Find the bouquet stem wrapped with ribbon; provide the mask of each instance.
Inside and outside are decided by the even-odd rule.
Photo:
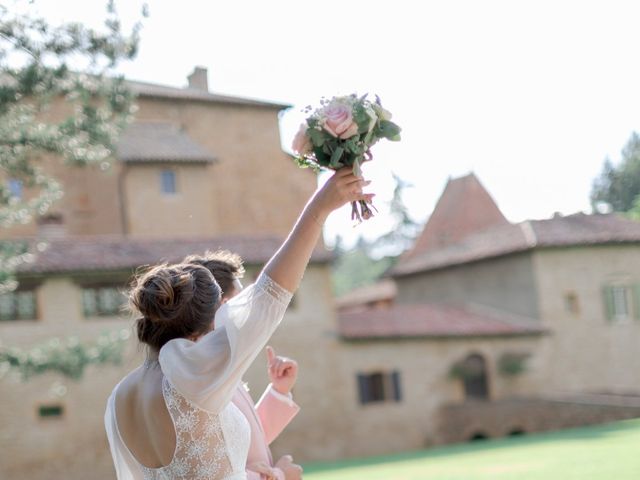
[[[400,141],[400,127],[391,121],[391,113],[382,107],[379,97],[373,102],[368,100],[366,95],[359,97],[353,94],[346,96],[340,96],[329,99],[322,98],[320,107],[314,110],[310,107],[305,108],[305,113],[311,113],[294,138],[292,149],[296,155],[295,160],[300,167],[317,170],[326,169],[337,170],[343,167],[352,167],[355,175],[361,176],[361,164],[372,159],[370,148],[379,140],[383,138],[393,141]],[[376,208],[364,201],[352,202],[352,219],[360,222],[373,216],[372,208]]]

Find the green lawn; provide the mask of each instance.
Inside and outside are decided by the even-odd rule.
[[[346,461],[337,463],[305,465],[304,480],[423,480],[427,479],[448,480],[602,480],[640,480],[640,419],[621,422],[554,432],[450,446],[392,456]]]

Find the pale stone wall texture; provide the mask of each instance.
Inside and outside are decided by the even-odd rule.
[[[397,278],[398,288],[397,303],[417,303],[430,302],[477,303],[501,309],[519,315],[535,318],[539,317],[537,287],[531,254],[527,252],[461,265]]]
[[[541,316],[544,324],[553,331],[540,354],[545,364],[545,378],[539,387],[545,390],[575,392],[588,391],[592,392],[637,393],[640,385],[640,320],[635,318],[632,290],[629,298],[631,310],[628,320],[607,320],[603,287],[617,282],[631,287],[640,284],[640,248],[636,245],[612,245],[542,250],[535,253],[534,261],[539,288],[539,300]],[[565,296],[569,293],[576,294],[578,313],[569,312],[565,304]]]
[[[135,122],[167,122],[181,129],[216,158],[214,162],[197,166],[179,161],[165,162],[121,162],[114,160],[108,170],[103,171],[98,167],[70,168],[56,159],[44,158],[42,167],[61,183],[66,194],[49,211],[63,215],[66,232],[71,235],[126,234],[150,236],[275,234],[285,236],[316,185],[316,176],[311,170],[300,170],[281,148],[277,108],[161,98],[139,97]],[[165,168],[177,170],[178,195],[171,198],[160,194],[159,171]],[[17,225],[2,233],[3,239],[37,235],[37,225],[32,222],[25,225]],[[61,117],[65,106],[56,102],[51,109],[52,117]]]

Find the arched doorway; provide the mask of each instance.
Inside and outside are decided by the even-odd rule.
[[[488,377],[486,362],[483,356],[478,354],[471,354],[462,361],[462,366],[465,373],[463,380],[464,385],[465,399],[485,400],[489,398]]]
[[[470,442],[474,442],[486,440],[490,437],[485,433],[481,431],[479,431],[472,434],[469,439]]]

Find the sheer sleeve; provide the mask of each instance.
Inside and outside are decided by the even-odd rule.
[[[216,328],[196,342],[183,338],[171,340],[161,348],[159,361],[164,374],[172,385],[184,396],[199,407],[210,412],[218,412],[231,401],[234,391],[243,375],[264,346],[282,319],[292,295],[263,272],[254,284],[250,285],[220,308],[216,315]]]

